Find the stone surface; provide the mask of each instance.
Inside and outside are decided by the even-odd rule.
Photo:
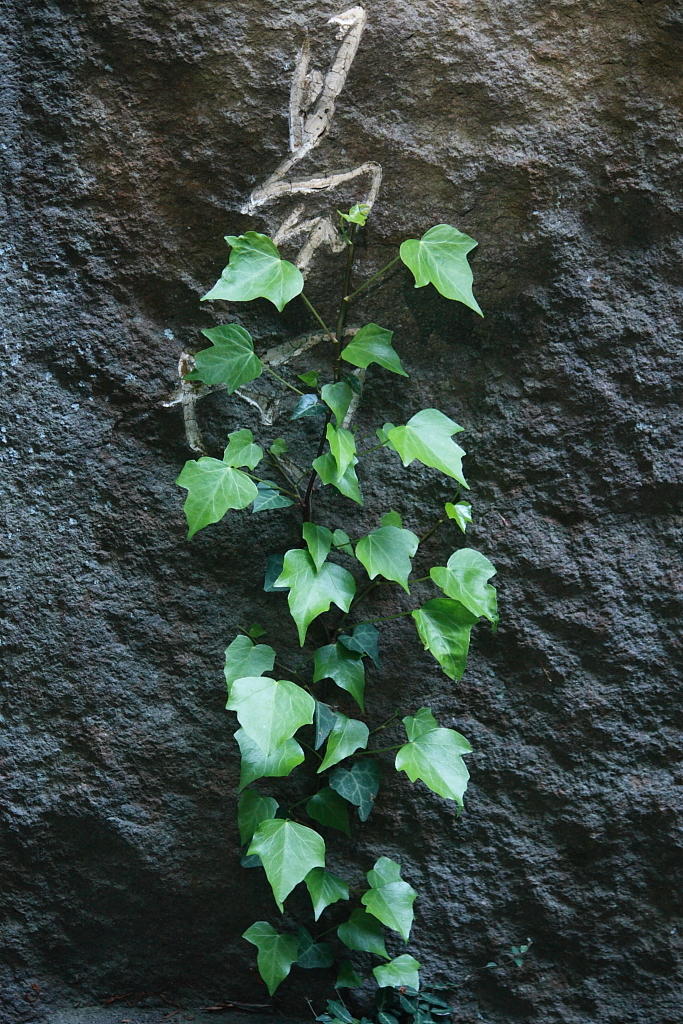
[[[392,328],[411,381],[372,373],[359,423],[368,429],[433,404],[462,423],[476,519],[471,541],[497,564],[503,621],[496,636],[479,627],[464,682],[446,681],[401,619],[383,629],[384,672],[372,678],[372,720],[425,702],[472,741],[471,782],[464,817],[422,787],[394,777],[349,853],[332,838],[332,859],[341,871],[366,870],[379,852],[398,857],[421,894],[411,947],[431,980],[452,983],[458,1022],[672,1024],[682,1019],[681,952],[681,526],[681,8],[670,1],[407,3],[377,0],[328,136],[304,168],[311,172],[380,161],[385,177],[358,274],[381,267],[397,242],[440,221],[454,223],[480,241],[472,261],[485,320],[411,284],[404,270],[354,312]],[[227,314],[251,329],[260,347],[310,329],[296,304],[279,318],[265,302],[211,312],[197,303],[227,260],[222,235],[281,223],[287,203],[252,219],[239,212],[249,193],[286,154],[289,80],[306,24],[323,67],[336,46],[325,20],[339,8],[300,0],[242,0],[229,5],[142,0],[7,3],[3,8],[3,244],[2,481],[7,517],[0,541],[5,599],[3,616],[2,1019],[13,1023],[122,992],[195,986],[203,1000],[263,998],[242,930],[256,918],[278,919],[261,877],[240,869],[234,814],[238,761],[221,683],[220,656],[241,621],[259,619],[284,646],[294,637],[279,596],[259,591],[264,555],[298,543],[296,515],[238,513],[186,543],[177,474],[188,455],[178,408],[165,408],[182,346],[199,347],[198,330]],[[419,532],[449,493],[434,472],[407,471],[383,454],[365,471],[366,509],[331,502],[331,515],[358,534],[376,523],[375,509],[393,504]],[[259,427],[252,408],[216,394],[197,407],[212,452],[237,426]],[[301,971],[280,989],[278,1004],[301,1016],[331,980]],[[325,310],[339,259],[319,253],[313,290]],[[529,936],[534,944],[523,968],[481,969]],[[307,201],[312,213],[354,198],[349,187]],[[431,541],[435,562],[444,561],[458,540],[444,531]],[[371,604],[377,617],[410,606],[392,594]],[[287,427],[282,419],[261,433],[275,438]]]

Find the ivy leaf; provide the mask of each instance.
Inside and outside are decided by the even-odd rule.
[[[482,312],[472,292],[473,275],[466,256],[479,243],[450,225],[440,224],[429,229],[420,240],[410,239],[403,242],[399,251],[401,260],[412,272],[415,278],[415,287],[420,288],[431,282],[439,293],[447,298],[461,302],[482,316]]]
[[[318,383],[318,371],[310,371],[298,375],[298,379],[299,379],[305,384],[312,387],[317,387]]]
[[[281,438],[277,438],[269,448],[270,453],[274,455],[276,458],[289,451],[288,445],[285,439]]]
[[[259,481],[257,484],[257,496],[254,500],[251,513],[255,513],[271,509],[282,508],[290,506],[294,504],[292,500],[280,493],[275,484],[270,481]]]
[[[247,631],[249,637],[255,640],[266,634],[267,630],[258,623],[256,622],[251,625]]]
[[[437,469],[446,475],[457,480],[465,488],[469,489],[462,472],[462,458],[465,454],[464,450],[451,440],[451,436],[463,429],[451,419],[436,409],[424,409],[413,416],[405,426],[398,426],[388,431],[388,438],[402,459],[404,466],[408,466],[413,460],[417,459],[427,466]]]
[[[354,556],[354,551],[348,535],[342,529],[335,529],[333,536],[333,545],[335,548],[352,557]]]
[[[343,382],[336,382],[338,383],[324,385],[321,391],[321,396],[323,400],[329,407],[332,411],[335,417],[337,426],[341,427],[350,405],[353,397],[353,393],[349,385]]]
[[[453,553],[449,559],[446,567],[435,567],[430,570],[431,579],[445,592],[448,597],[458,601],[476,617],[485,616],[495,628],[499,619],[497,608],[497,590],[487,582],[496,572],[494,565],[481,553],[469,548],[462,548]]]
[[[244,428],[228,434],[229,443],[224,452],[223,461],[227,466],[236,467],[242,467],[246,466],[250,469],[254,469],[264,456],[261,448],[253,443],[254,439],[251,430]]]
[[[391,430],[395,429],[395,424],[388,421],[381,428],[377,428],[376,433],[381,443],[391,450],[396,450],[389,437]]]
[[[359,204],[354,204],[350,209],[348,214],[345,214],[340,211],[336,211],[342,219],[348,222],[364,226],[367,220],[371,207],[367,204],[361,203]]]
[[[382,930],[378,921],[363,909],[356,909],[351,915],[348,921],[341,924],[337,929],[337,934],[339,938],[349,949],[373,953],[388,960],[389,958],[384,941]]]
[[[398,932],[407,943],[413,920],[413,904],[418,895],[410,884],[401,879],[400,865],[383,856],[376,863],[374,869],[367,874],[368,881],[372,888],[361,897],[361,902],[366,906],[367,910],[388,927]]]
[[[239,789],[242,790],[251,783],[263,777],[284,777],[289,775],[291,771],[305,760],[305,754],[300,745],[293,739],[289,739],[280,747],[270,754],[266,755],[255,741],[251,739],[243,729],[238,729],[235,734],[241,753],[241,769]]]
[[[343,988],[357,988],[362,986],[362,980],[357,973],[350,961],[344,961],[340,967],[338,976],[334,986],[336,989]]]
[[[354,435],[348,430],[340,427],[338,428],[329,423],[326,429],[326,436],[329,443],[331,452],[337,465],[337,471],[339,476],[343,476],[349,467],[354,464],[353,460],[356,452],[356,447]]]
[[[429,709],[420,710],[415,718],[405,717],[404,722],[410,742],[400,748],[397,754],[395,764],[397,770],[406,772],[411,782],[421,779],[432,791],[445,798],[455,800],[459,807],[463,807],[463,797],[469,777],[469,773],[461,755],[472,751],[469,742],[457,731],[438,727]]]
[[[409,594],[408,578],[412,569],[411,557],[415,555],[419,542],[418,537],[411,531],[388,525],[383,526],[360,539],[356,546],[356,556],[365,568],[371,580],[378,575],[398,583]]]
[[[399,988],[404,986],[419,990],[419,973],[420,963],[409,954],[404,954],[383,965],[373,968],[373,973],[377,982],[380,987],[390,987]]]
[[[317,701],[314,719],[315,738],[314,745],[315,749],[318,750],[331,731],[336,721],[336,715],[327,704]]]
[[[335,828],[350,836],[350,827],[348,813],[348,803],[329,786],[321,790],[308,800],[306,804],[306,810],[309,816],[323,825]]]
[[[316,943],[306,928],[298,927],[298,966],[305,969],[324,968],[331,966],[334,961],[334,952],[332,946],[327,943]]]
[[[241,844],[244,845],[250,841],[257,827],[262,821],[274,818],[279,806],[278,802],[272,798],[263,796],[255,789],[245,789],[241,795],[238,805],[238,813],[237,818]]]
[[[258,744],[266,755],[273,753],[303,725],[312,723],[316,702],[303,688],[287,680],[276,680],[262,676],[238,678],[232,684],[227,709],[236,712],[240,724],[250,738]]]
[[[351,694],[359,705],[360,709],[364,712],[364,697],[365,673],[361,655],[348,649],[340,643],[335,643],[320,648],[315,652],[313,683],[317,682],[325,678],[332,678],[337,685]]]
[[[284,591],[289,590],[289,587],[276,586],[275,582],[281,573],[284,562],[284,554],[274,554],[268,556],[263,588],[265,592]]]
[[[298,940],[293,936],[279,934],[269,923],[261,921],[254,924],[241,936],[258,948],[257,963],[260,975],[268,987],[269,993],[272,997],[279,985],[288,975],[298,956]]]
[[[444,507],[447,515],[449,519],[454,519],[463,533],[466,533],[467,525],[472,523],[471,505],[465,502],[459,502],[455,504],[447,502]]]
[[[290,421],[296,420],[305,416],[325,414],[327,410],[326,406],[318,400],[317,395],[313,394],[305,394],[298,400],[290,417]]]
[[[363,385],[359,378],[353,373],[342,375],[341,380],[350,386],[355,395],[362,396]]]
[[[467,610],[460,602],[445,598],[436,598],[411,613],[424,646],[437,660],[446,674],[453,679],[459,680],[464,674],[469,646],[471,628],[477,623],[477,617]]]
[[[327,906],[342,900],[349,900],[349,889],[347,883],[333,874],[317,866],[305,877],[305,882],[310,894],[316,922],[318,920],[322,912]]]
[[[369,731],[366,724],[358,720],[350,719],[345,715],[337,713],[336,722],[328,738],[325,756],[323,761],[318,769],[319,773],[331,767],[361,748],[366,749],[369,736]]]
[[[315,564],[316,570],[320,570],[332,546],[333,538],[332,532],[328,528],[316,525],[307,521],[303,526],[302,530],[303,538],[308,548],[309,553]]]
[[[301,549],[291,549],[285,554],[283,570],[274,585],[290,586],[288,598],[290,612],[297,625],[300,645],[304,645],[308,626],[319,615],[329,610],[332,602],[344,612],[348,611],[356,589],[355,582],[352,575],[346,569],[326,561],[318,572],[308,551]]]
[[[358,1024],[357,1019],[353,1017],[348,1009],[340,1001],[327,1000],[327,1007],[328,1013],[332,1014],[334,1018],[342,1024]]]
[[[393,348],[391,343],[393,332],[384,329],[375,323],[371,323],[361,328],[342,352],[343,360],[361,368],[366,368],[373,362],[393,372],[407,377],[408,375],[403,368],[399,357]]]
[[[379,789],[381,774],[380,766],[372,759],[365,757],[360,761],[356,762],[349,771],[339,766],[329,775],[329,784],[340,795],[358,808],[359,817],[361,821],[367,820],[373,808],[375,798]]]
[[[291,299],[300,294],[304,286],[304,280],[300,270],[294,264],[281,259],[278,249],[268,236],[254,231],[249,231],[240,236],[225,236],[225,240],[232,249],[228,266],[224,268],[220,279],[201,300],[249,301],[261,296],[271,301],[280,313]]]
[[[325,843],[321,836],[312,829],[284,819],[272,819],[261,823],[257,829],[248,850],[248,855],[256,854],[260,857],[279,909],[283,912],[283,902],[295,886],[315,867],[325,867]]]
[[[392,510],[381,516],[381,526],[392,526],[401,529],[403,528],[402,518],[398,512]]]
[[[188,539],[192,538],[198,531],[208,525],[220,521],[229,509],[243,509],[253,501],[258,493],[255,483],[244,473],[227,465],[223,462],[209,457],[203,457],[196,461],[191,460],[186,463],[176,481],[177,485],[187,489],[188,493],[184,505],[184,510],[188,525]]]
[[[196,369],[185,376],[185,380],[199,380],[210,385],[225,383],[229,394],[233,393],[237,388],[259,377],[263,370],[263,364],[255,354],[252,338],[244,328],[235,324],[202,330],[202,334],[213,342],[212,346],[197,353],[195,359]]]
[[[355,456],[352,463],[343,475],[339,475],[336,461],[331,453],[327,453],[313,460],[312,466],[316,471],[324,484],[336,487],[341,494],[362,505],[363,501],[355,469],[358,460]]]
[[[342,634],[339,638],[339,642],[343,644],[349,650],[367,654],[373,661],[378,668],[381,668],[378,650],[378,644],[379,632],[373,625],[361,623],[353,628],[352,635]]]
[[[235,679],[245,676],[261,676],[266,672],[270,672],[273,668],[275,657],[275,651],[268,645],[263,644],[255,645],[248,637],[240,635],[226,648],[224,671],[228,692]]]

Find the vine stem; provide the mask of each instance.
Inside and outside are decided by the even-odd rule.
[[[393,620],[398,618],[413,614],[411,613],[416,609],[412,609],[405,612],[395,615],[377,618],[371,620],[367,620],[355,625],[364,625]]]
[[[298,504],[302,501],[300,495],[286,489],[279,485],[272,482],[256,476],[254,474],[244,471],[246,475],[252,479],[273,487],[285,494],[295,499]]]
[[[400,744],[392,746],[357,752],[354,756],[362,756],[375,754],[383,752],[393,751],[401,749],[404,744]]]
[[[398,708],[386,721],[379,726],[372,730],[371,729],[369,735],[371,735],[388,727],[389,724],[402,712]]]
[[[371,276],[367,281],[352,293],[349,295],[345,296],[344,301],[348,303],[379,277],[385,273],[401,259],[400,254],[393,259],[384,267]]]
[[[301,291],[300,296],[304,303],[328,336],[334,345],[336,345],[336,339],[333,333],[327,326],[315,308],[305,294]]]
[[[305,392],[303,392],[294,386],[290,384],[282,377],[273,370],[264,362],[263,365],[267,372],[268,372],[288,388],[292,390],[298,394],[298,395],[303,396]]]
[[[335,383],[339,381],[341,376],[342,344],[342,336],[349,303],[352,297],[348,295],[350,287],[354,253],[354,244],[356,229],[356,224],[351,224],[347,243],[346,262],[343,286],[335,332],[336,337],[333,366]]]

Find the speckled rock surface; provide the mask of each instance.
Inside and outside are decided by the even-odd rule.
[[[403,384],[380,371],[370,377],[360,423],[369,428],[432,404],[461,422],[476,518],[471,540],[497,564],[503,622],[495,637],[479,626],[465,680],[451,685],[400,621],[383,629],[384,672],[371,677],[373,719],[429,701],[440,718],[472,740],[472,781],[463,818],[425,788],[394,777],[350,852],[331,839],[332,859],[340,871],[365,870],[380,851],[398,857],[421,894],[412,946],[431,980],[453,983],[457,1020],[466,1024],[678,1024],[683,1017],[681,879],[681,389],[681,8],[669,0],[406,2],[377,0],[329,132],[306,171],[381,162],[385,181],[359,262],[367,273],[381,266],[396,243],[440,221],[452,222],[480,241],[472,261],[485,320],[411,284],[405,270],[355,312],[391,327],[411,380]],[[177,474],[188,454],[177,408],[165,408],[180,351],[223,314],[197,303],[225,263],[224,234],[279,224],[287,204],[251,219],[238,212],[251,191],[286,153],[289,80],[306,24],[322,67],[336,46],[326,20],[338,7],[301,0],[216,3],[130,0],[7,3],[2,7],[3,319],[0,571],[3,577],[2,990],[2,1021],[29,1021],[61,1006],[90,1004],[121,992],[196,986],[200,999],[262,1000],[251,951],[238,936],[253,919],[276,914],[261,878],[240,869],[234,814],[238,762],[221,683],[220,658],[239,621],[259,619],[283,645],[293,637],[280,597],[259,591],[265,553],[297,544],[296,515],[238,513],[186,543]],[[350,533],[369,529],[378,506],[394,505],[419,532],[449,493],[436,474],[398,468],[383,454],[364,473],[367,508],[350,510]],[[310,329],[296,303],[280,317],[261,301],[229,310],[264,346]],[[236,426],[259,427],[251,407],[218,394],[202,400],[199,417],[213,451]],[[297,1015],[325,986],[312,972],[300,973],[280,989],[280,1005]],[[534,944],[522,969],[479,970],[529,935]],[[324,309],[339,258],[320,254],[314,291]],[[309,201],[313,213],[354,197],[341,189]],[[459,541],[442,532],[431,541],[434,565]],[[372,604],[378,616],[408,607],[407,599],[384,597]],[[339,525],[348,513],[341,498],[330,510]]]

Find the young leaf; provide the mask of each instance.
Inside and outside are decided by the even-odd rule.
[[[233,393],[238,387],[259,377],[264,369],[261,360],[255,355],[252,338],[245,329],[235,324],[202,330],[202,334],[213,342],[212,346],[199,352],[195,356],[196,369],[185,376],[186,380],[199,380],[210,385],[225,383],[229,394]]]
[[[300,270],[290,262],[281,259],[278,249],[268,236],[251,230],[240,236],[226,236],[225,240],[232,249],[228,266],[224,268],[220,279],[201,300],[249,301],[258,297],[263,297],[271,301],[280,313],[291,299],[300,294],[304,286],[304,280]]]
[[[241,795],[238,805],[238,826],[240,834],[240,841],[243,846],[250,841],[257,827],[262,821],[274,818],[279,805],[275,799],[263,796],[257,791],[253,789],[245,789]]]
[[[486,617],[495,627],[499,619],[497,608],[497,590],[487,582],[496,572],[494,565],[481,553],[469,548],[462,548],[453,553],[449,559],[446,567],[435,567],[430,570],[431,579],[445,592],[448,597],[458,601],[474,615]]]
[[[303,927],[298,928],[298,954],[297,965],[305,969],[324,968],[331,966],[334,961],[334,952],[332,946],[327,943],[315,943],[309,932]]]
[[[391,526],[402,529],[403,525],[402,518],[398,512],[392,510],[382,515],[380,522],[382,527]]]
[[[314,727],[315,733],[314,748],[318,750],[331,731],[336,721],[336,715],[327,704],[316,700],[316,708],[314,718]]]
[[[391,430],[395,429],[395,424],[388,421],[382,427],[377,429],[376,433],[381,443],[391,450],[396,450],[389,437]]]
[[[469,646],[471,628],[477,623],[477,617],[471,614],[460,602],[444,598],[438,598],[430,601],[412,613],[418,632],[426,650],[430,651],[450,678],[459,680],[464,674]]]
[[[329,407],[332,411],[336,419],[337,426],[341,427],[353,397],[352,391],[348,384],[341,382],[324,385],[321,391],[321,396],[323,400]]]
[[[354,204],[350,209],[348,214],[345,214],[340,211],[336,211],[342,219],[348,222],[364,226],[367,220],[371,207],[367,204],[361,203],[359,204]]]
[[[355,626],[352,632],[352,636],[342,634],[339,638],[339,642],[343,644],[349,650],[367,654],[373,661],[378,668],[380,668],[380,662],[378,650],[378,644],[379,632],[372,624],[360,624]]]
[[[247,633],[251,639],[256,640],[267,633],[267,630],[259,624],[260,623],[255,622],[248,628]]]
[[[410,742],[402,747],[397,753],[395,764],[397,770],[406,772],[412,783],[419,778],[433,791],[445,798],[455,800],[459,807],[463,806],[463,797],[469,777],[469,773],[461,755],[470,752],[472,748],[466,739],[457,731],[438,727],[429,709],[420,710],[415,718],[406,717],[404,721]]]
[[[368,881],[372,888],[361,897],[361,902],[366,906],[367,910],[388,927],[398,932],[407,943],[413,920],[413,904],[418,894],[408,883],[401,879],[400,865],[383,856],[376,863],[374,869],[367,874]]]
[[[264,777],[284,777],[289,775],[291,771],[305,760],[305,755],[300,745],[293,739],[289,739],[280,747],[271,754],[266,755],[257,743],[249,737],[243,729],[238,729],[235,734],[241,753],[241,769],[239,789],[242,790],[252,782]]]
[[[269,645],[260,644],[255,646],[248,636],[239,635],[226,649],[224,671],[228,692],[233,682],[238,678],[245,676],[260,676],[274,668],[275,652]]]
[[[305,416],[325,414],[327,410],[326,406],[318,400],[317,395],[313,394],[304,394],[297,402],[290,416],[291,421],[296,420]]]
[[[347,802],[329,786],[321,790],[308,800],[306,804],[306,810],[309,816],[323,825],[335,828],[350,836],[350,829]]]
[[[431,282],[440,294],[447,298],[461,302],[482,316],[482,312],[472,292],[473,275],[467,259],[467,253],[477,246],[477,242],[450,225],[440,224],[431,228],[423,235],[421,240],[409,239],[403,242],[399,249],[401,261],[412,271],[415,278],[415,287],[420,288]]]
[[[340,1002],[331,1000],[327,1000],[327,1006],[328,1012],[333,1015],[336,1020],[342,1024],[358,1024],[357,1020],[353,1018],[349,1010]]]
[[[313,460],[312,466],[316,471],[324,484],[336,487],[341,494],[362,505],[363,501],[355,469],[358,460],[355,456],[352,463],[343,475],[339,475],[336,461],[331,453],[327,453]]]
[[[388,439],[400,456],[404,466],[408,466],[416,458],[425,465],[436,469],[448,476],[455,479],[464,487],[469,489],[462,472],[462,458],[465,454],[464,450],[451,440],[451,436],[463,429],[451,419],[436,409],[424,409],[413,416],[405,426],[398,426],[388,431]]]
[[[268,556],[263,588],[265,592],[284,591],[288,591],[289,587],[276,586],[275,582],[282,572],[284,561],[284,554],[274,554]]]
[[[298,379],[307,385],[315,388],[318,384],[318,371],[310,371],[298,375]]]
[[[380,784],[381,772],[379,765],[372,759],[365,757],[353,765],[350,772],[339,766],[329,775],[329,784],[341,796],[357,807],[360,820],[365,822],[371,813]]]
[[[379,986],[396,988],[404,986],[419,990],[419,973],[420,963],[409,954],[403,954],[386,964],[373,968],[373,973]]]
[[[257,484],[257,496],[254,500],[252,508],[252,513],[261,512],[267,510],[291,506],[295,503],[280,492],[275,484],[269,481],[259,481]]]
[[[338,976],[334,986],[336,989],[343,988],[357,988],[362,986],[362,980],[358,975],[350,961],[344,961],[340,967]]]
[[[363,712],[364,710],[364,697],[365,673],[361,655],[348,649],[340,643],[335,643],[320,648],[315,652],[313,683],[317,682],[325,678],[332,678],[338,686],[350,693],[354,698]]]
[[[322,912],[327,906],[342,900],[349,900],[348,884],[333,874],[317,866],[305,877],[305,882],[310,894],[316,922],[318,920]]]
[[[269,452],[275,456],[276,458],[289,451],[289,449],[286,440],[282,438],[277,438],[269,448]]]
[[[393,348],[391,342],[393,332],[383,329],[374,322],[361,328],[342,352],[343,360],[361,368],[366,368],[373,362],[393,372],[407,377],[408,375],[403,368],[399,357]]]
[[[229,443],[224,452],[223,461],[226,465],[233,467],[247,467],[253,470],[263,458],[263,452],[261,448],[253,443],[254,439],[251,430],[244,428],[228,434]]]
[[[373,953],[388,960],[389,958],[384,941],[382,930],[378,921],[363,909],[356,909],[351,915],[348,921],[340,925],[337,929],[337,934],[339,938],[349,949]]]
[[[188,525],[188,539],[192,538],[196,532],[208,525],[220,521],[229,509],[244,509],[254,500],[258,492],[255,483],[245,474],[239,470],[228,466],[224,462],[208,457],[203,457],[196,461],[191,460],[186,463],[176,481],[177,485],[187,489],[188,493],[184,505],[184,510]]]
[[[272,997],[280,983],[288,976],[292,965],[296,962],[298,955],[298,940],[293,936],[279,934],[268,922],[256,922],[241,936],[258,948],[257,963],[260,975],[268,987],[269,993]]]
[[[312,829],[284,819],[273,819],[261,823],[257,829],[248,850],[248,855],[257,854],[261,859],[277,905],[283,912],[283,902],[295,886],[315,867],[325,867],[325,843],[321,836]]]
[[[285,556],[283,570],[274,585],[291,587],[288,597],[290,612],[297,625],[299,635],[300,645],[304,645],[308,627],[315,617],[329,610],[332,602],[344,612],[348,611],[356,589],[355,582],[352,575],[346,569],[326,561],[318,572],[308,551],[301,549],[290,549]]]
[[[287,680],[274,680],[268,677],[241,677],[232,683],[227,709],[236,712],[240,724],[249,737],[257,743],[266,755],[271,754],[284,744],[303,725],[312,723],[316,702],[303,688]]]
[[[333,426],[330,422],[326,429],[326,436],[329,443],[331,452],[336,462],[338,475],[343,476],[349,467],[353,465],[356,448],[354,435],[349,430]]]
[[[411,531],[398,528],[394,526],[383,526],[359,540],[356,546],[356,557],[363,564],[371,580],[378,575],[398,583],[409,594],[408,578],[412,569],[411,557],[415,555],[419,542],[418,537]]]
[[[318,769],[319,773],[331,767],[350,755],[360,748],[366,748],[369,736],[369,731],[366,724],[358,720],[351,719],[337,712],[337,720],[328,738],[325,758]]]
[[[449,502],[444,506],[448,518],[454,519],[463,533],[466,533],[467,525],[472,523],[471,505],[465,502],[459,502],[456,504]]]
[[[333,536],[331,531],[325,527],[306,522],[303,526],[302,530],[303,538],[308,548],[309,553],[315,564],[316,571],[320,570],[332,546]]]
[[[342,529],[335,529],[333,536],[333,545],[335,548],[352,557],[354,556],[354,551],[348,535]]]

